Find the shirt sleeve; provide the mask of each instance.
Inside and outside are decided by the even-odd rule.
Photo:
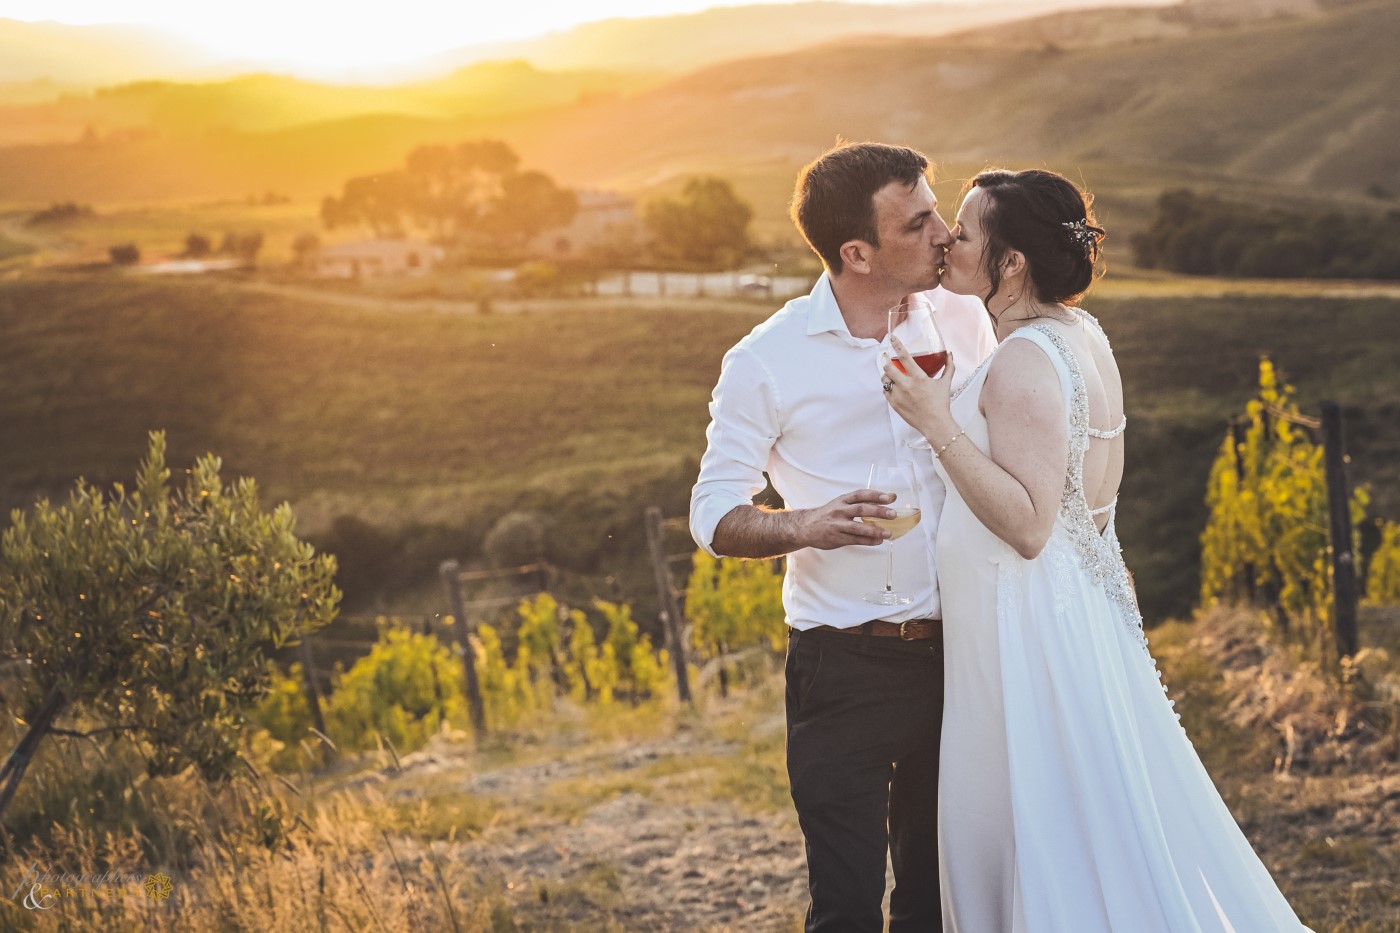
[[[779,401],[776,386],[769,372],[752,352],[736,346],[726,354],[709,408],[711,421],[706,433],[707,448],[701,461],[698,479],[692,491],[689,526],[696,544],[714,557],[713,537],[720,520],[737,506],[752,504],[753,497],[766,486],[763,474],[779,432]]]

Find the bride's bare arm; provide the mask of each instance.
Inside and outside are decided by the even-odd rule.
[[[948,409],[948,372],[938,379],[928,379],[910,362],[905,366],[916,375],[908,378],[889,366],[886,377],[895,383],[890,394],[891,405],[939,451],[945,471],[972,512],[990,530],[1028,560],[1038,555],[1049,539],[1061,502],[1068,456],[1068,438],[1063,399],[1056,370],[1043,351],[1032,342],[1017,339],[1004,345],[990,365],[980,404],[988,422],[990,455],[985,455],[964,437],[944,446],[961,431]]]

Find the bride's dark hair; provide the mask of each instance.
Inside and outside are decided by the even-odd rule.
[[[981,221],[986,240],[983,257],[992,289],[984,300],[989,302],[1001,285],[1001,262],[1009,250],[1017,250],[1026,257],[1037,301],[1074,304],[1087,292],[1094,279],[1095,269],[1105,231],[1098,225],[1092,209],[1093,198],[1059,174],[1043,170],[1012,171],[997,169],[982,171],[966,187],[983,189],[987,197]]]

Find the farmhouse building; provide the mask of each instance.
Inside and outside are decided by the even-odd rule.
[[[443,252],[441,248],[419,240],[405,239],[366,239],[322,246],[313,254],[312,263],[315,274],[324,278],[353,278],[422,274],[442,259]]]

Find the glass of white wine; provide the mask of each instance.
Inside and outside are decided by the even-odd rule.
[[[894,500],[888,506],[896,512],[895,518],[862,517],[861,521],[890,530],[891,537],[884,545],[887,551],[887,575],[884,591],[863,594],[865,602],[886,606],[906,605],[912,602],[912,597],[894,590],[893,575],[893,542],[911,530],[919,523],[921,516],[913,465],[906,462],[891,460],[872,463],[867,488],[894,495]]]

